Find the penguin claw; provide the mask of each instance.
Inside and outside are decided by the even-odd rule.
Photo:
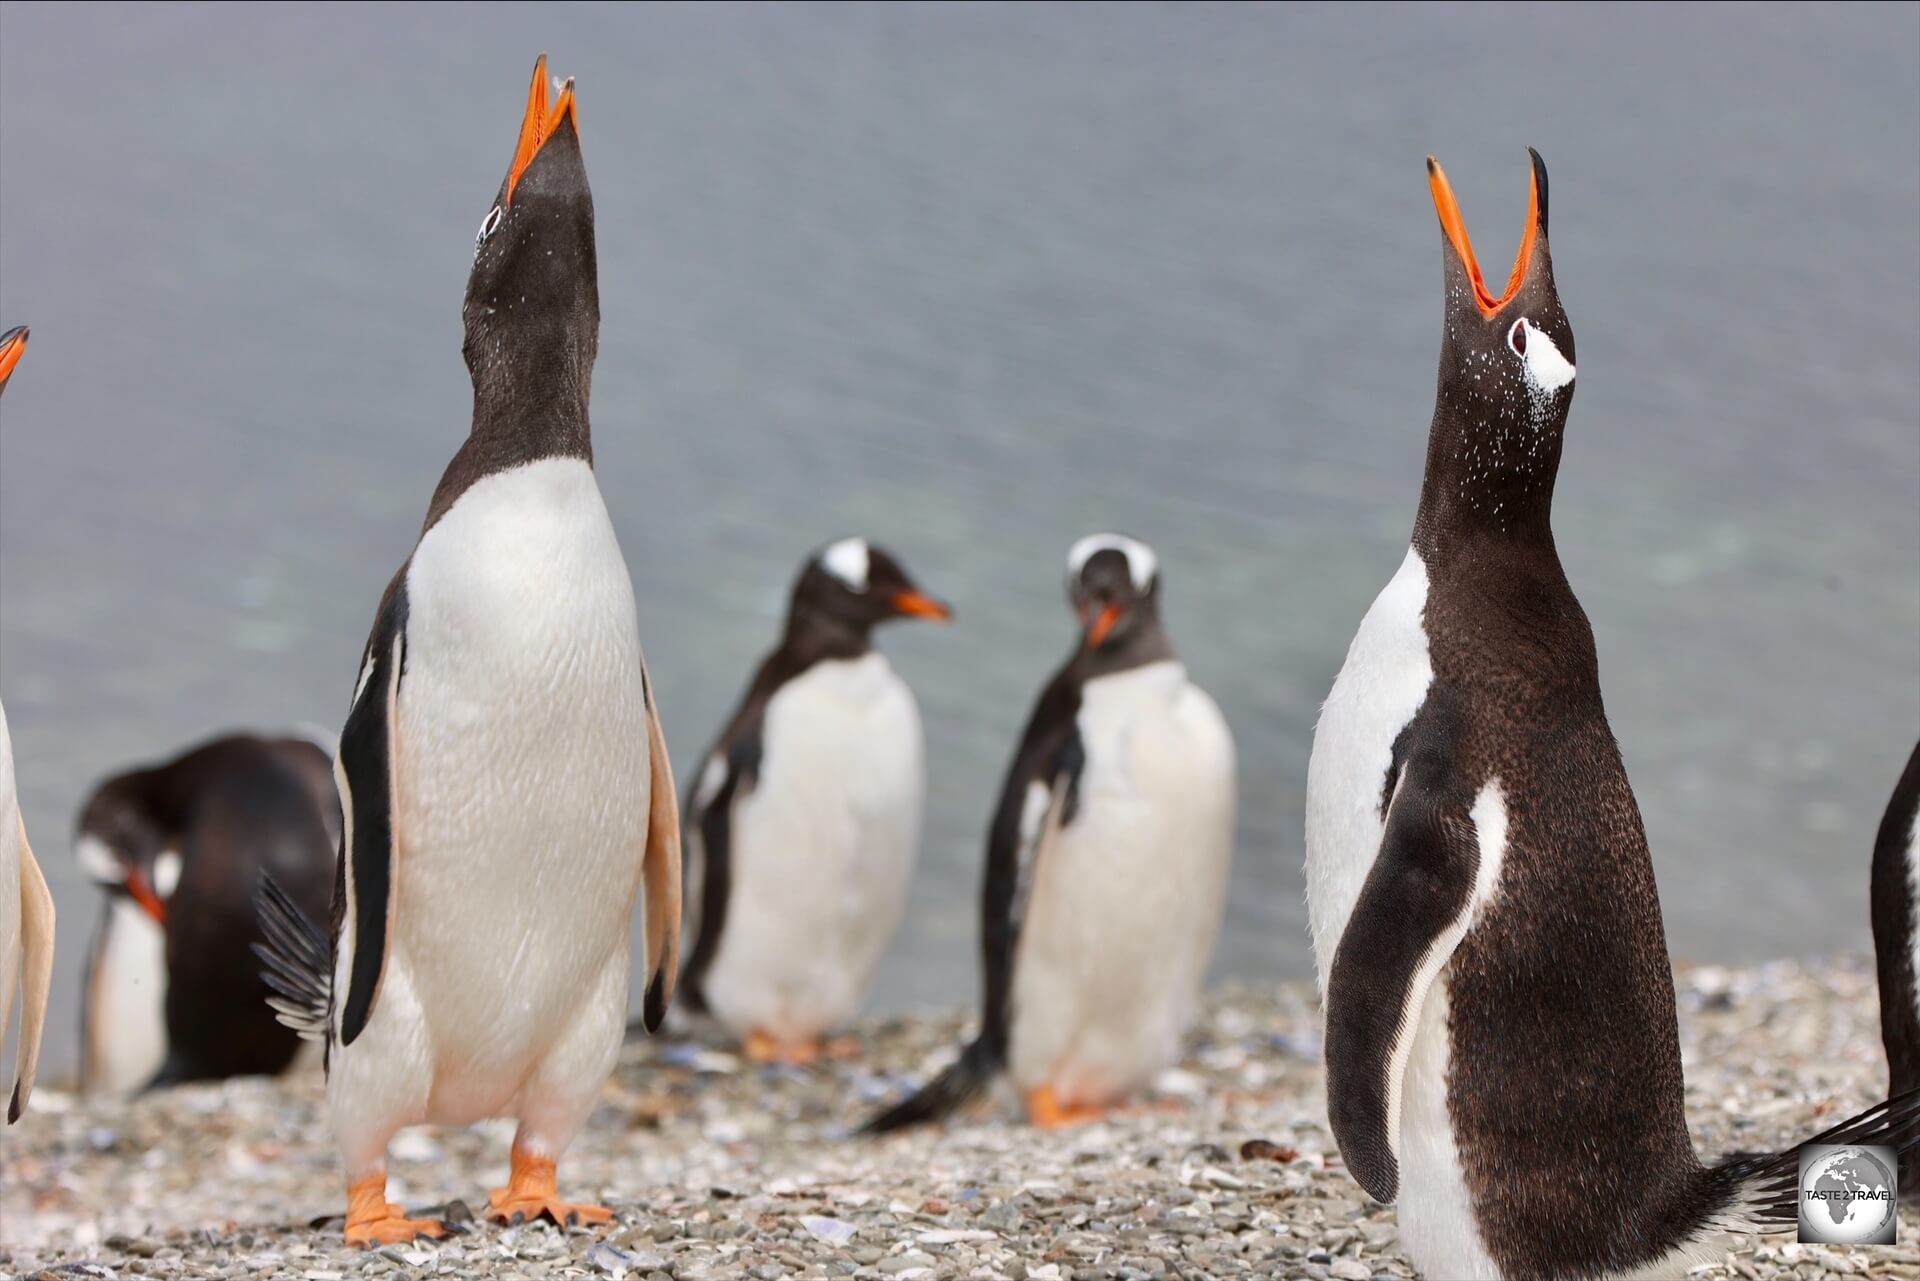
[[[558,1198],[554,1162],[551,1158],[528,1153],[516,1146],[513,1152],[513,1165],[509,1186],[493,1190],[489,1197],[488,1219],[498,1224],[516,1226],[544,1217],[559,1227],[592,1226],[612,1223],[612,1210],[601,1206],[566,1202]]]
[[[551,1198],[513,1196],[504,1188],[493,1193],[488,1218],[495,1223],[507,1226],[518,1226],[543,1218],[562,1228],[597,1226],[612,1223],[614,1215],[609,1208],[593,1205],[568,1203]]]

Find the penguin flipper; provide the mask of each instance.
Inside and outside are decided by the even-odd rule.
[[[986,872],[982,892],[982,950],[984,966],[984,996],[980,1040],[989,1047],[996,1064],[1005,1060],[1010,1027],[1014,964],[1036,874],[1056,836],[1078,814],[1079,780],[1086,758],[1077,727],[1077,700],[1058,676],[1039,699],[1003,787],[989,835]]]
[[[732,890],[731,840],[735,807],[751,793],[756,783],[761,761],[764,699],[757,707],[750,698],[714,747],[685,807],[687,821],[682,847],[694,902],[696,930],[682,975],[685,1004],[699,1013],[709,1012],[703,983],[718,951]]]
[[[981,1095],[1006,1062],[1011,1031],[1011,1001],[1015,957],[1036,871],[1057,835],[1076,816],[1085,754],[1077,729],[1077,695],[1063,672],[1055,677],[1037,701],[1005,779],[988,837],[987,864],[981,899],[981,943],[983,966],[983,1002],[980,1031],[955,1063],[911,1096],[864,1123],[859,1133],[877,1134],[944,1118]]]
[[[1342,1156],[1355,1180],[1377,1201],[1390,1205],[1397,1196],[1401,1093],[1412,1044],[1429,991],[1467,931],[1477,904],[1478,838],[1469,800],[1454,782],[1443,747],[1433,743],[1433,726],[1416,717],[1414,739],[1392,794],[1381,845],[1336,950],[1325,999],[1325,1053],[1329,1119]]]
[[[32,1092],[51,981],[54,955],[55,909],[50,890],[28,843],[23,821],[19,823],[21,932],[24,960],[21,974],[22,1008],[17,1054],[17,1073],[7,1115],[9,1125],[17,1121],[24,1111]]]
[[[645,905],[644,938],[647,955],[647,979],[642,1020],[649,1034],[660,1028],[672,999],[678,973],[682,901],[681,836],[677,796],[667,746],[643,658],[642,677],[647,716],[650,781],[650,811],[643,866]]]
[[[342,864],[345,875],[342,933],[351,938],[352,960],[345,1003],[341,1008],[339,1029],[341,1045],[350,1045],[366,1027],[380,988],[394,907],[394,863],[397,851],[393,801],[398,792],[393,737],[397,721],[397,702],[404,672],[408,605],[404,566],[387,588],[368,644],[360,684],[341,734],[335,771],[343,808]]]

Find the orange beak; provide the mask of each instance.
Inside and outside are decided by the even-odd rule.
[[[1514,297],[1525,277],[1534,252],[1539,215],[1539,179],[1537,171],[1531,171],[1529,208],[1526,227],[1511,274],[1502,295],[1496,298],[1488,291],[1471,245],[1462,215],[1441,166],[1433,157],[1427,159],[1430,187],[1443,232],[1463,262],[1475,294],[1476,301],[1484,316],[1491,318]]]
[[[137,871],[131,871],[124,885],[128,894],[145,913],[163,928],[166,924],[167,910],[165,902],[159,898],[144,875]]]
[[[1105,606],[1087,630],[1087,644],[1089,648],[1097,648],[1107,638],[1126,612],[1122,607],[1115,605]]]
[[[898,592],[892,599],[891,604],[895,611],[901,615],[941,622],[949,621],[952,616],[950,606],[916,591]]]
[[[0,389],[3,389],[25,349],[30,330],[22,325],[0,336]]]
[[[577,131],[578,119],[572,78],[563,84],[558,100],[549,105],[549,83],[544,52],[536,62],[513,164],[508,179],[505,203],[510,207],[514,190],[518,182],[541,148],[553,135],[563,119],[571,119]]]

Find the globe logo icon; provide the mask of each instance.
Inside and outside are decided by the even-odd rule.
[[[1896,1221],[1897,1189],[1895,1174],[1898,1161],[1889,1147],[1807,1145],[1800,1152],[1799,1207],[1799,1238],[1801,1242],[1848,1245],[1893,1243]]]

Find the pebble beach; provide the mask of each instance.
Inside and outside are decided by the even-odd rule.
[[[949,1126],[872,1140],[849,1133],[876,1108],[947,1061],[966,1029],[965,1015],[876,1019],[858,1027],[862,1056],[808,1070],[754,1067],[716,1044],[669,1037],[628,1045],[592,1120],[561,1164],[561,1193],[613,1207],[617,1223],[600,1231],[472,1223],[490,1188],[505,1182],[511,1122],[406,1132],[393,1143],[390,1196],[414,1211],[433,1206],[467,1229],[447,1240],[362,1252],[342,1244],[343,1193],[318,1076],[190,1087],[127,1103],[96,1103],[42,1087],[23,1123],[0,1135],[0,1277],[269,1279],[629,1277],[646,1281],[1009,1278],[1015,1281],[1130,1281],[1242,1277],[1371,1278],[1415,1275],[1396,1243],[1393,1210],[1373,1204],[1346,1175],[1326,1127],[1316,1001],[1310,982],[1213,991],[1181,1061],[1140,1106],[1086,1127],[1042,1134],[1019,1124],[1007,1102]],[[1689,1113],[1702,1153],[1784,1147],[1874,1102],[1886,1088],[1873,973],[1865,959],[1738,968],[1682,967],[1676,972]],[[1729,1237],[1724,1257],[1689,1274],[1695,1278],[1920,1278],[1920,1221],[1902,1214],[1901,1245],[1858,1250]]]

